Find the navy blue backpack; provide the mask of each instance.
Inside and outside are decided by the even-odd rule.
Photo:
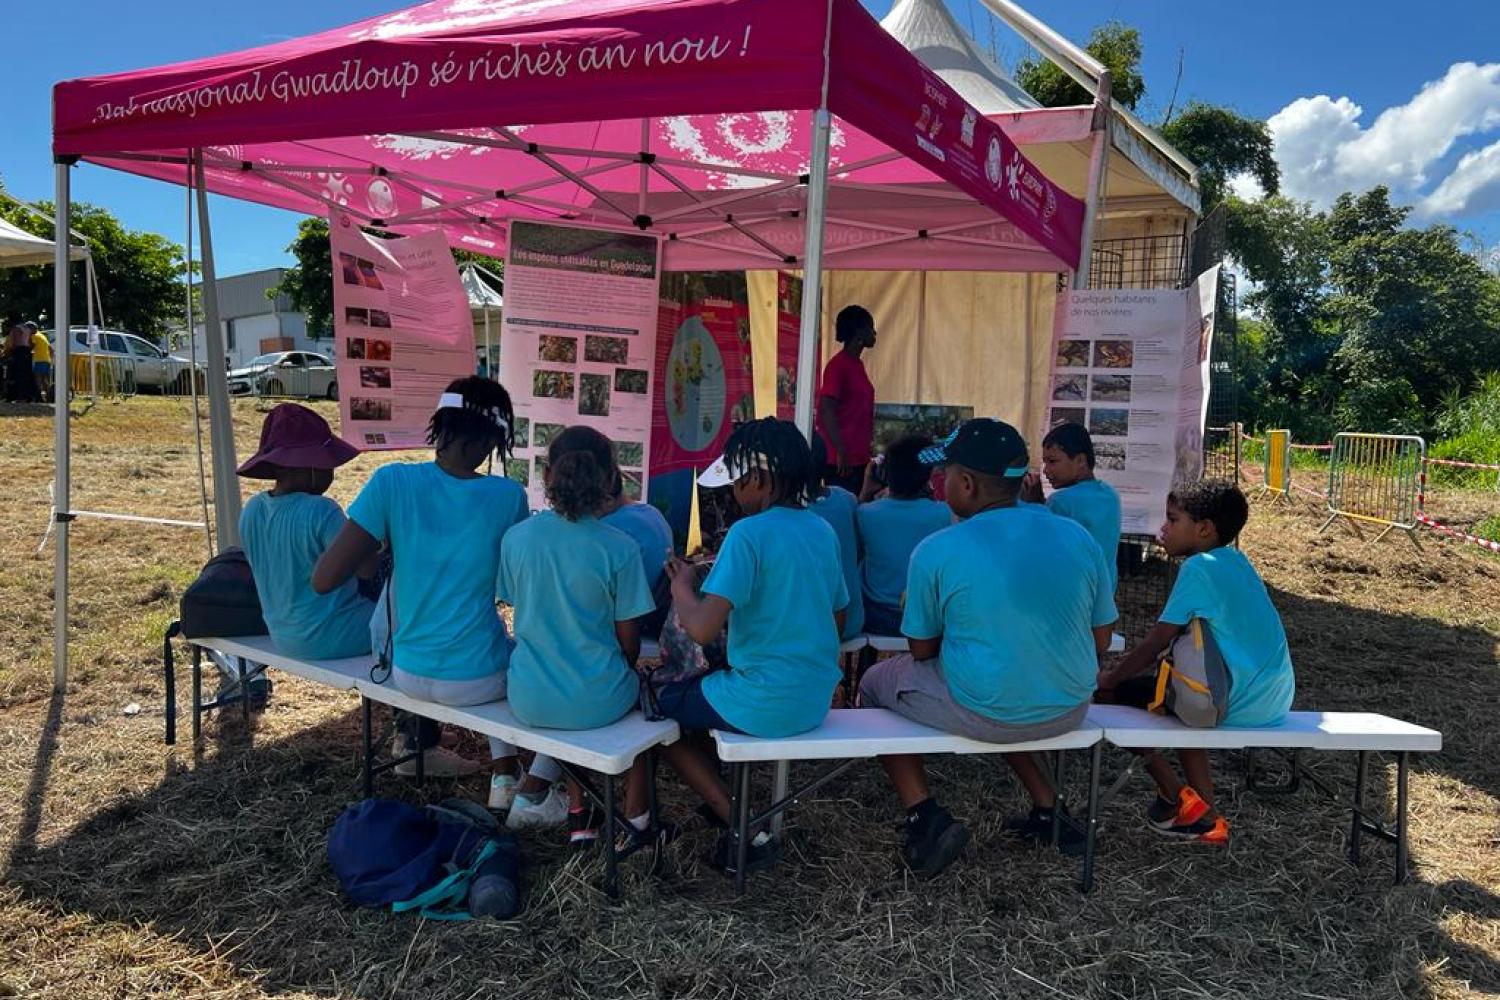
[[[513,837],[499,829],[493,818],[474,804],[450,799],[440,807],[420,807],[393,801],[367,799],[346,808],[338,817],[328,839],[328,861],[347,898],[358,905],[379,908],[391,907],[395,912],[415,911],[432,920],[469,920],[470,889],[478,875],[504,869],[513,887],[518,851]]]

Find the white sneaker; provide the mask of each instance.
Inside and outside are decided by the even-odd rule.
[[[491,780],[488,801],[488,809],[495,811],[503,811],[510,810],[514,803],[519,782],[513,775],[505,774],[493,774]]]
[[[423,769],[425,777],[441,778],[462,777],[477,773],[484,765],[480,762],[468,759],[443,747],[431,747],[423,752]],[[417,774],[416,760],[407,760],[397,765],[393,770],[398,776],[413,777]],[[405,737],[398,737],[394,745],[393,754],[398,757],[405,756],[409,751]]]
[[[568,819],[569,799],[566,791],[559,782],[553,785],[548,794],[539,802],[532,803],[518,793],[507,816],[506,825],[509,830],[516,831],[528,829],[559,828],[565,825]]]

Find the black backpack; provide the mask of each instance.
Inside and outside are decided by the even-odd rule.
[[[268,634],[250,566],[243,550],[235,546],[223,550],[206,564],[197,578],[183,593],[180,605],[181,633],[188,638],[249,636]]]

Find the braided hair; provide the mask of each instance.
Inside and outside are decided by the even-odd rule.
[[[465,442],[486,442],[498,438],[500,442],[494,451],[503,462],[510,455],[514,439],[515,416],[510,395],[500,383],[489,379],[471,376],[455,380],[447,386],[445,392],[460,395],[463,399],[463,408],[442,408],[435,411],[428,424],[427,443],[440,450],[450,445]],[[494,422],[495,413],[506,423],[503,427]]]
[[[794,424],[771,417],[742,423],[733,432],[725,446],[725,459],[730,468],[757,469],[763,465],[771,480],[774,503],[802,506],[809,502],[816,483],[812,457],[808,442]]]
[[[580,425],[567,428],[550,443],[548,450],[547,498],[554,511],[570,521],[596,514],[612,494],[614,485],[620,478],[611,442],[605,435],[590,427]]]

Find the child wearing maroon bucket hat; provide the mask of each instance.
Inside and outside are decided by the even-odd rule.
[[[375,603],[361,595],[354,579],[324,595],[312,588],[312,573],[320,556],[347,521],[339,505],[324,495],[333,482],[333,470],[357,457],[357,449],[335,436],[328,423],[314,411],[292,402],[276,405],[263,422],[259,450],[238,468],[238,475],[247,479],[274,480],[274,487],[249,499],[240,518],[240,533],[272,639],[283,654],[304,659],[337,659],[371,652],[370,625]],[[374,576],[379,563],[371,563],[360,575]]]

